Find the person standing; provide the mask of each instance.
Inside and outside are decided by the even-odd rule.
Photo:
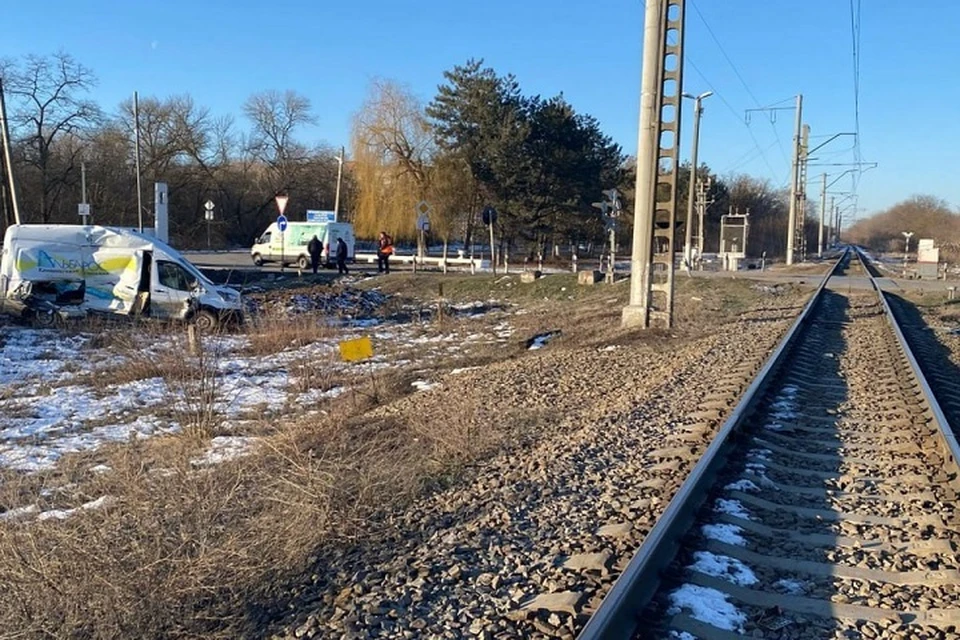
[[[338,238],[336,250],[336,261],[339,274],[348,274],[349,272],[346,263],[348,251],[347,245],[343,238]]]
[[[393,251],[393,246],[392,239],[385,231],[381,231],[379,235],[377,252],[378,264],[378,272],[389,273],[389,258]]]
[[[315,234],[306,247],[310,257],[313,275],[317,274],[322,251],[322,244]]]

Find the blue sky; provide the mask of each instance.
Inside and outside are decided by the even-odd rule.
[[[372,77],[402,81],[427,102],[433,95],[444,71],[473,57],[483,58],[500,73],[514,72],[526,93],[549,96],[561,92],[578,110],[592,114],[629,155],[635,153],[643,7],[641,0],[490,0],[466,3],[448,0],[276,1],[174,0],[164,1],[49,0],[10,3],[0,24],[1,56],[66,50],[95,71],[100,81],[93,97],[110,110],[133,93],[163,96],[186,93],[217,114],[238,114],[245,97],[261,89],[294,89],[312,99],[319,122],[303,137],[337,146],[348,142],[351,117],[362,102]],[[778,111],[775,123],[759,112],[744,124],[744,109],[777,104],[789,106],[795,94],[804,93],[804,121],[810,125],[813,144],[854,128],[853,69],[850,4],[847,0],[688,0],[686,90],[695,94],[712,88],[718,94],[706,100],[699,157],[720,173],[745,172],[783,186],[788,179],[793,117],[790,111]],[[862,2],[860,127],[862,158],[880,165],[863,175],[859,185],[861,217],[919,192],[960,204],[957,158],[960,87],[952,72],[960,66],[956,27],[960,22],[960,4],[920,0],[909,2]],[[817,155],[824,163],[852,162],[851,138],[839,138]],[[843,167],[811,167],[810,194],[819,193],[819,173],[839,174]],[[681,156],[688,157],[690,108],[685,109]],[[849,175],[834,186],[836,192],[851,188]]]

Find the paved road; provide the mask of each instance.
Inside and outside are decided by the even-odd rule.
[[[260,267],[253,266],[248,249],[228,251],[190,251],[184,253],[191,262],[200,268],[206,270],[242,272],[246,274],[263,273],[280,273],[279,265],[271,264]],[[703,278],[747,278],[758,281],[775,283],[818,284],[823,274],[807,265],[799,267],[800,274],[780,264],[771,269],[763,271],[753,270],[744,270],[736,272],[712,271],[692,271],[691,276]],[[950,286],[960,286],[960,281],[913,280],[890,277],[881,277],[876,280],[885,291],[918,291],[943,292]],[[838,276],[832,285],[834,289],[864,290],[870,288],[869,279],[858,276]],[[376,273],[375,264],[361,263],[349,266],[352,272],[365,273]],[[336,276],[336,269],[325,269],[318,277],[324,281]],[[398,271],[409,270],[411,266],[394,263],[391,268]],[[287,267],[284,271],[291,274],[297,274],[296,268]],[[677,278],[689,277],[681,270],[677,270]]]

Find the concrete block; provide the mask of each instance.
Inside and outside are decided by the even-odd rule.
[[[604,281],[604,273],[598,270],[594,270],[590,271],[578,271],[578,283],[582,285],[591,285]]]
[[[530,283],[534,282],[542,276],[542,272],[538,271],[526,271],[521,273],[520,277],[521,283]]]

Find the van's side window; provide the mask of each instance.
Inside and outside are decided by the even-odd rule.
[[[270,233],[269,231],[264,233],[261,237],[258,242],[258,244],[270,244],[271,240],[271,231]]]
[[[181,291],[191,291],[196,285],[196,280],[178,264],[166,261],[157,261],[156,265],[159,282],[162,286]]]

